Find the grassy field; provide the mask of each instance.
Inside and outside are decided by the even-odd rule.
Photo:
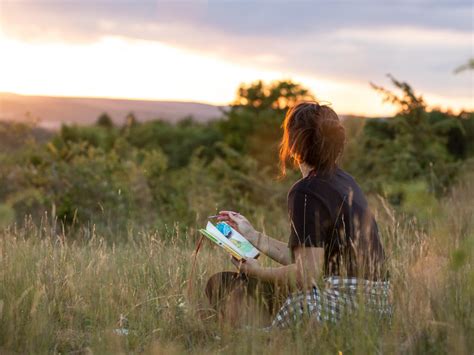
[[[472,308],[474,297],[474,273],[472,268],[474,245],[474,185],[472,177],[458,185],[451,194],[429,210],[430,218],[420,222],[415,218],[396,213],[381,199],[373,199],[390,263],[394,294],[395,314],[391,324],[379,324],[360,315],[341,322],[337,328],[329,326],[307,327],[291,331],[276,331],[267,333],[253,329],[233,329],[219,326],[204,297],[203,290],[206,279],[215,272],[226,269],[232,270],[232,266],[221,251],[206,243],[198,255],[193,269],[193,252],[198,236],[193,227],[183,236],[171,229],[166,236],[152,231],[129,231],[129,241],[111,246],[90,227],[82,227],[82,239],[71,242],[60,226],[45,218],[40,226],[26,219],[23,226],[10,226],[0,232],[0,353],[172,353],[296,353],[305,352],[335,354],[400,353],[446,353],[469,354],[474,347],[474,316]],[[129,334],[121,336],[113,332],[120,324],[128,326]],[[285,222],[261,221],[260,225],[284,228]]]

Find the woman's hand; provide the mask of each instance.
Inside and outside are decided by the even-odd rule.
[[[217,218],[219,221],[223,221],[227,223],[248,239],[254,245],[255,234],[256,236],[256,231],[249,221],[242,215],[236,212],[230,211],[220,211]]]
[[[236,266],[239,271],[247,275],[252,276],[258,276],[258,272],[261,268],[261,267],[257,260],[252,258],[240,261],[233,257],[231,257],[231,259],[232,263]]]

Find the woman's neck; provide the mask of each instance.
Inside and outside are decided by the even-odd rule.
[[[303,178],[307,177],[312,170],[314,170],[314,168],[313,167],[308,165],[305,163],[300,163],[299,166],[301,172],[303,176]]]

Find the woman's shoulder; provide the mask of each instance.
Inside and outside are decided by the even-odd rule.
[[[335,194],[344,195],[351,190],[357,194],[361,192],[360,188],[357,182],[349,173],[338,167],[335,171],[330,174],[322,174],[314,173],[298,180],[293,184],[288,193],[288,196],[298,193],[307,193],[313,195],[320,195]]]
[[[317,172],[311,173],[306,177],[301,179],[293,185],[297,188],[302,188],[307,187],[311,185],[325,185],[346,184],[348,185],[357,184],[354,178],[347,172],[341,168],[337,167],[334,171],[322,174]]]
[[[360,186],[354,177],[347,172],[341,169],[338,169],[338,175],[339,183],[348,186],[352,188],[352,190],[361,190]]]
[[[296,193],[303,193],[313,195],[318,193],[331,187],[332,181],[331,183],[332,178],[328,176],[315,173],[310,173],[308,176],[301,178],[294,183],[291,187],[288,193],[288,196],[292,195]]]
[[[308,176],[301,178],[294,183],[291,187],[288,194],[292,194],[298,192],[313,192],[315,187],[321,184],[323,181],[320,176],[314,175],[308,175]]]
[[[335,180],[336,180],[340,183],[342,183],[348,185],[359,186],[354,177],[344,170],[340,168],[337,168],[334,175]]]

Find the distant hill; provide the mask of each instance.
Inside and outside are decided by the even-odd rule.
[[[93,98],[59,97],[21,95],[10,93],[0,93],[0,121],[16,121],[39,120],[39,126],[51,129],[57,129],[64,123],[85,125],[94,123],[102,112],[107,112],[116,124],[122,124],[127,114],[133,112],[138,121],[146,121],[159,118],[171,122],[175,122],[187,116],[192,116],[197,121],[203,122],[221,117],[221,107],[207,104],[188,102],[135,100],[119,99]]]

